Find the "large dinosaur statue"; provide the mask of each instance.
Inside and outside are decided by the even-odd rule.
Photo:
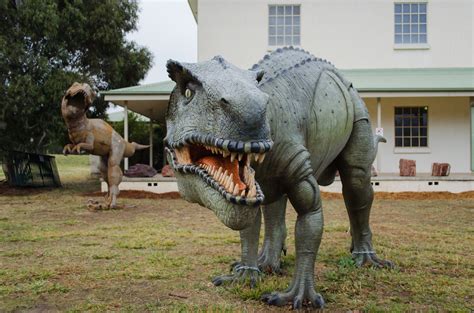
[[[65,146],[63,150],[63,154],[78,154],[84,151],[101,157],[99,168],[102,178],[108,183],[108,193],[106,197],[106,208],[116,208],[116,199],[119,193],[119,185],[122,179],[123,174],[120,167],[120,163],[124,157],[130,157],[134,154],[136,150],[145,149],[150,146],[141,145],[134,142],[130,143],[126,141],[107,123],[100,119],[88,119],[86,113],[95,98],[95,93],[88,84],[75,82],[66,92],[62,100],[61,107],[61,112],[67,126],[69,137],[72,143]],[[97,203],[97,208],[101,208],[101,205]]]
[[[169,60],[167,66],[169,75],[176,83],[170,99],[167,117],[167,136],[168,158],[175,171],[180,192],[186,200],[198,203],[212,210],[225,225],[240,232],[242,253],[240,262],[234,266],[233,274],[216,277],[213,281],[215,285],[249,278],[253,286],[259,278],[259,269],[274,272],[279,271],[281,253],[285,246],[286,229],[285,222],[285,210],[288,199],[298,214],[295,229],[296,263],[292,282],[286,291],[268,294],[262,298],[269,304],[281,306],[291,302],[294,308],[301,308],[304,302],[318,308],[324,305],[323,297],[315,291],[314,266],[323,230],[323,217],[319,187],[331,184],[338,170],[343,186],[343,194],[350,221],[352,240],[351,253],[357,265],[371,264],[380,267],[393,267],[392,262],[378,259],[372,245],[372,236],[369,224],[369,216],[373,198],[373,190],[370,183],[371,167],[375,157],[378,138],[373,138],[367,108],[357,92],[333,65],[302,50],[290,47],[277,50],[266,56],[249,70],[239,69],[218,56],[208,61],[192,64]],[[265,222],[265,234],[263,248],[258,256],[258,242],[261,223],[261,203]]]

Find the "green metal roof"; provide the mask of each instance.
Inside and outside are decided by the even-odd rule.
[[[105,91],[102,91],[101,94],[108,95],[151,95],[149,94],[158,95],[169,95],[174,87],[176,83],[173,81],[164,81],[160,82],[149,84],[135,86]]]
[[[427,91],[436,92],[459,91],[474,91],[474,68],[419,68],[415,69],[360,69],[342,70],[348,80],[352,82],[354,87],[361,92],[420,92]]]
[[[352,82],[354,87],[361,92],[451,92],[455,91],[470,92],[474,91],[474,68],[419,68],[415,69],[356,69],[342,70],[347,79]],[[100,92],[106,95],[169,95],[176,84],[172,81],[164,81],[156,83],[111,90]]]

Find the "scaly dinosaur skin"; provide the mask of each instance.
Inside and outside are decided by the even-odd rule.
[[[87,119],[86,113],[95,98],[95,94],[89,85],[85,83],[82,84],[75,82],[66,92],[62,100],[61,107],[61,112],[67,126],[69,137],[72,143],[65,146],[63,150],[63,154],[79,154],[83,151],[100,156],[101,160],[99,168],[102,176],[108,185],[108,194],[106,198],[106,208],[116,208],[116,199],[119,193],[119,185],[122,179],[123,174],[120,168],[120,162],[125,157],[130,157],[138,150],[148,148],[148,146],[127,142],[105,121],[98,119]]]
[[[241,231],[242,261],[234,265],[233,274],[216,277],[213,281],[215,285],[231,282],[249,280],[252,286],[258,282],[260,270],[277,273],[280,269],[280,256],[285,247],[286,228],[285,223],[286,202],[288,198],[298,214],[295,229],[296,265],[292,283],[286,291],[273,293],[262,297],[269,304],[281,306],[291,302],[294,308],[301,308],[304,302],[318,308],[324,305],[323,297],[315,291],[314,266],[323,230],[323,219],[319,186],[332,184],[338,169],[343,186],[343,194],[351,225],[352,243],[351,253],[357,265],[371,264],[380,267],[393,267],[392,262],[377,259],[372,244],[369,217],[373,196],[370,180],[371,166],[375,158],[377,143],[383,139],[373,137],[366,107],[356,91],[334,66],[301,50],[290,47],[277,50],[264,58],[250,70],[242,70],[232,65],[219,56],[207,61],[193,64],[168,61],[169,76],[177,83],[171,95],[167,117],[167,133],[168,158],[175,170],[180,192],[184,198],[213,210],[219,219],[230,228]],[[260,203],[265,221],[265,237],[262,250],[258,255],[258,242],[261,223]]]

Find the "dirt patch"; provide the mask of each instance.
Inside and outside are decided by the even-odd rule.
[[[119,198],[142,199],[181,199],[179,192],[170,192],[159,194],[145,191],[129,190],[124,190],[120,192]],[[107,193],[103,192],[89,192],[81,194],[82,196],[89,197],[105,197]]]
[[[441,192],[400,192],[396,193],[386,192],[375,192],[375,199],[384,200],[441,200],[464,199],[474,199],[474,191],[470,191],[466,192],[459,193]],[[321,194],[323,199],[342,199],[342,193],[336,193],[322,192]]]
[[[5,182],[0,182],[0,196],[28,196],[45,192],[49,192],[55,188],[47,187],[13,187],[9,185]]]

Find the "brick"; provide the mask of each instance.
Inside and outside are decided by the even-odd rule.
[[[400,176],[416,176],[416,160],[400,159],[399,164]]]
[[[432,166],[432,176],[449,176],[450,172],[450,164],[448,163],[433,163]]]

